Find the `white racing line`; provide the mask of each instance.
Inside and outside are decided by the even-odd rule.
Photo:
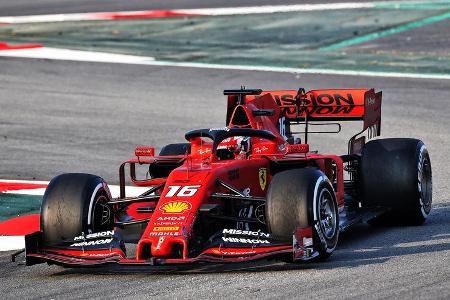
[[[385,5],[397,5],[408,4],[408,5],[432,3],[441,3],[441,0],[418,0],[414,1],[408,0],[400,0],[398,1],[384,1],[362,2],[323,3],[319,4],[301,4],[279,5],[269,5],[241,7],[211,8],[181,9],[169,10],[124,11],[114,12],[75,13],[65,14],[30,15],[28,16],[8,16],[0,17],[0,23],[11,24],[54,22],[77,21],[102,20],[126,19],[133,18],[161,18],[172,17],[195,16],[224,16],[237,15],[262,14],[292,12],[324,11],[329,10],[344,10],[355,9],[374,8]]]
[[[24,236],[10,236],[0,235],[0,251],[10,251],[22,249],[25,247],[25,243]],[[29,188],[21,190],[8,190],[3,193],[8,194],[32,195],[43,196],[46,188],[38,188],[34,189]],[[126,186],[126,195],[132,197],[137,196],[148,190],[148,188],[142,187]],[[0,184],[40,184],[48,184],[48,181],[36,181],[14,180],[6,180],[0,179]],[[120,187],[117,185],[108,185],[112,195],[114,198],[119,196],[120,192]],[[0,193],[0,198],[2,193]]]
[[[320,4],[277,5],[243,7],[219,8],[182,9],[170,10],[125,11],[119,12],[82,13],[60,14],[37,15],[25,16],[12,16],[0,17],[0,23],[8,23],[12,24],[31,23],[55,22],[76,21],[105,20],[132,18],[155,18],[179,16],[225,16],[234,15],[259,14],[310,11],[335,10],[351,9],[372,8],[377,5],[372,2],[346,2],[344,3]],[[401,3],[404,1],[398,1]]]
[[[24,236],[0,236],[0,252],[3,251],[10,251],[17,250],[25,248],[25,241]]]
[[[111,63],[134,64],[147,64],[152,61],[154,61],[154,57],[148,57],[129,55],[118,54],[101,52],[85,51],[65,49],[45,47],[39,47],[41,48],[22,49],[6,50],[0,51],[0,56],[10,57],[33,58],[76,61],[91,62]]]
[[[65,49],[46,47],[38,48],[4,50],[0,52],[0,57],[11,57],[41,59],[94,62],[141,65],[194,68],[232,70],[253,71],[302,74],[337,75],[357,76],[380,77],[407,78],[416,79],[433,79],[450,80],[450,74],[405,73],[401,72],[366,71],[329,69],[307,68],[274,67],[268,66],[234,65],[205,63],[189,62],[159,61],[152,57],[139,56],[86,51]]]

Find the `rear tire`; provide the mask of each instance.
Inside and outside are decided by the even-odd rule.
[[[154,162],[149,164],[149,173],[152,178],[163,178],[168,177],[173,170],[181,165],[179,162]],[[191,152],[191,143],[176,143],[174,144],[169,144],[163,147],[160,152],[158,156],[172,156],[185,155]]]
[[[113,217],[106,203],[112,199],[107,185],[103,179],[97,176],[86,174],[70,173],[60,175],[52,179],[45,192],[41,207],[40,223],[43,234],[43,239],[46,244],[57,244],[67,240],[71,240],[75,237],[83,234],[108,230],[112,230],[113,226]]]
[[[361,189],[363,205],[367,207],[386,207],[389,211],[373,221],[374,224],[394,224],[398,223],[410,225],[418,225],[424,223],[431,210],[432,198],[432,177],[431,164],[428,152],[422,141],[414,139],[395,138],[391,139],[383,139],[370,141],[363,147],[361,162]]]
[[[287,241],[292,241],[294,230],[298,227],[312,227],[314,233],[313,239],[315,244],[319,251],[319,259],[325,259],[329,257],[336,247],[338,241],[339,231],[339,217],[335,193],[331,184],[326,176],[320,170],[308,169],[297,169],[289,170],[278,173],[273,177],[268,190],[266,206],[266,222],[270,232],[274,235]]]
[[[163,147],[160,152],[158,156],[168,156],[185,155],[186,153],[190,153],[191,149],[191,144],[189,143],[177,143],[173,144],[169,144]]]

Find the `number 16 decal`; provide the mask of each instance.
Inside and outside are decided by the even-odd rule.
[[[167,193],[165,197],[175,197],[173,196],[182,197],[190,197],[194,195],[196,195],[195,194],[201,186],[202,185],[195,185],[191,186],[168,186],[169,191]]]

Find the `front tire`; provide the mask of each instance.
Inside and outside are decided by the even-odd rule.
[[[72,239],[77,236],[94,232],[109,230],[113,229],[113,216],[106,203],[111,200],[109,189],[105,181],[100,177],[88,174],[69,173],[60,175],[52,179],[47,188],[42,201],[40,221],[43,235],[43,239],[46,244],[56,244]]]
[[[327,177],[319,170],[306,168],[289,170],[278,173],[273,177],[268,190],[266,206],[266,222],[270,232],[275,236],[287,241],[292,240],[294,230],[299,227],[312,227],[314,232],[313,237],[314,243],[319,251],[319,260],[328,258],[332,253],[336,247],[338,241],[339,231],[339,217],[337,204],[333,188]]]

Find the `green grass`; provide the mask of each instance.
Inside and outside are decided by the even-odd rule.
[[[42,196],[26,195],[12,194],[0,193],[0,222],[15,217],[29,214],[34,213],[38,213],[41,205]]]

